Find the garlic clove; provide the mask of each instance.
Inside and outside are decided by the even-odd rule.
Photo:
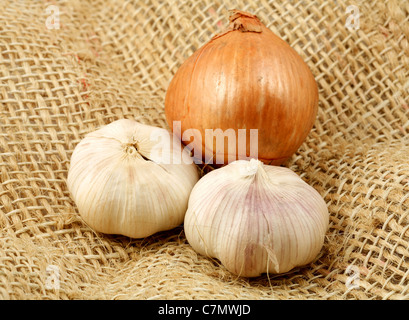
[[[182,148],[176,137],[164,129],[145,125],[132,120],[125,119],[118,120],[87,135],[76,147],[71,158],[71,163],[67,179],[67,184],[81,216],[90,227],[97,231],[110,234],[120,234],[135,238],[142,238],[158,232],[174,228],[182,223],[186,212],[188,199],[192,188],[199,178],[197,170],[187,151]]]
[[[237,160],[226,166],[209,172],[195,185],[191,193],[184,223],[185,234],[189,243],[198,253],[211,257],[218,258],[225,267],[232,272],[241,276],[252,277],[265,273],[282,273],[311,262],[318,254],[322,248],[329,220],[329,214],[325,202],[317,191],[306,183],[288,168],[264,165],[259,160]]]

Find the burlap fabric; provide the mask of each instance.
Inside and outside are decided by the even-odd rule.
[[[246,1],[60,1],[15,1],[1,0],[0,8],[0,298],[7,299],[404,299],[409,298],[409,160],[408,142],[409,40],[409,3],[405,1]],[[310,265],[279,276],[262,276],[254,279],[238,278],[225,270],[218,262],[196,254],[186,241],[182,227],[138,240],[120,236],[97,234],[81,221],[66,186],[66,178],[73,149],[86,133],[120,118],[132,118],[153,125],[166,127],[164,116],[164,96],[171,77],[185,59],[226,25],[229,8],[253,12],[270,28],[290,44],[307,62],[318,82],[320,98],[318,119],[307,140],[286,165],[298,173],[324,196],[330,210],[330,225],[321,255]],[[359,10],[359,25],[350,19],[350,4]],[[59,25],[49,17],[57,12],[46,10],[52,4],[59,9]],[[349,21],[356,29],[347,27]]]

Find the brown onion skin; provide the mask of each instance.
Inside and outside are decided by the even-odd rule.
[[[205,146],[205,129],[235,129],[247,129],[247,155],[249,155],[250,146],[249,129],[258,129],[258,159],[267,164],[281,165],[297,151],[313,127],[316,118],[318,105],[318,91],[317,84],[308,66],[294,49],[261,23],[256,16],[235,10],[230,18],[229,28],[224,32],[214,37],[191,56],[180,66],[169,85],[165,100],[165,114],[168,125],[173,130],[173,121],[181,121],[181,132],[173,132],[181,138],[181,133],[188,129],[198,129],[200,133],[189,141],[182,141],[186,145],[192,142],[193,148],[201,146],[203,162],[209,163],[209,158],[204,157],[206,148],[212,149],[212,154],[215,154],[215,146],[209,145]],[[224,153],[224,165],[229,162],[226,142]],[[239,159],[247,156],[239,153],[235,159]]]

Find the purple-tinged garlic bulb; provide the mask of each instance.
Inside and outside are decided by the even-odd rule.
[[[283,167],[266,165],[257,159],[235,161],[221,168],[211,171],[198,181],[191,193],[184,223],[185,234],[189,243],[198,253],[218,259],[232,273],[246,277],[252,277],[267,273],[277,274],[286,272],[298,266],[303,266],[313,261],[322,249],[329,222],[329,213],[325,202],[319,193],[291,170]]]

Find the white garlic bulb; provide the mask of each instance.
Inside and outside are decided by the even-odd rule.
[[[78,208],[79,213],[86,223],[96,231],[109,234],[119,234],[135,238],[140,238],[148,236],[160,231],[168,230],[182,224],[187,207],[188,199],[191,191],[199,177],[196,167],[188,152],[181,145],[175,136],[164,129],[142,124],[128,119],[121,119],[113,122],[87,135],[76,147],[72,155],[67,181],[67,186]]]
[[[239,160],[205,174],[194,187],[191,193],[184,223],[184,229],[188,242],[198,253],[218,259],[231,272],[241,276],[252,277],[267,273],[275,274],[287,272],[298,266],[303,266],[313,261],[322,248],[329,221],[329,213],[325,202],[318,192],[304,181],[292,170],[282,167],[265,165],[260,161],[252,159],[250,161]]]

